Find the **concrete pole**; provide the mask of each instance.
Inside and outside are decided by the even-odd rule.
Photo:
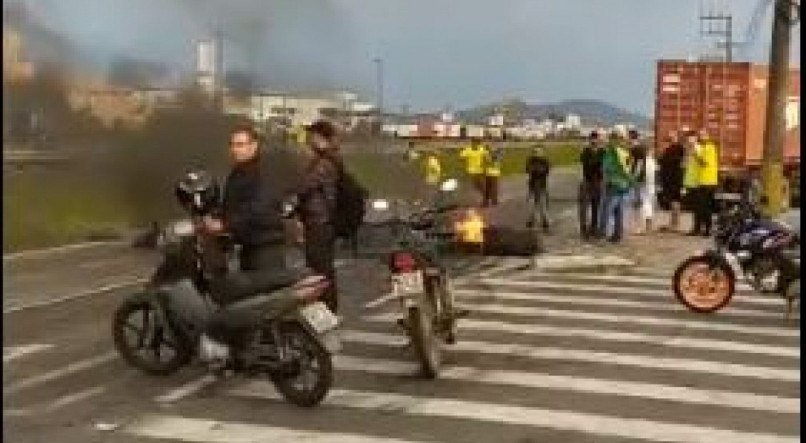
[[[785,180],[783,168],[783,149],[785,133],[785,112],[788,89],[789,71],[790,36],[792,18],[792,0],[775,0],[768,82],[768,94],[764,135],[764,145],[762,174],[764,209],[765,215],[776,216],[783,210],[785,194]]]

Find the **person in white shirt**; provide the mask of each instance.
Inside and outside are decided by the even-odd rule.
[[[636,180],[634,214],[634,225],[636,228],[637,234],[641,234],[642,225],[645,233],[650,233],[653,229],[653,222],[656,203],[656,177],[659,166],[651,149],[641,147],[637,153],[633,171]]]

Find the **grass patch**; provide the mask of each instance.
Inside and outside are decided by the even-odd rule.
[[[146,186],[153,177],[135,182],[139,191],[106,175],[72,170],[44,170],[30,169],[17,174],[4,175],[3,206],[3,252],[11,252],[26,249],[52,246],[118,235],[136,227],[143,227],[153,220],[163,220],[176,216],[174,198],[167,187],[160,186],[152,190]],[[403,154],[364,153],[345,154],[345,161],[348,167],[373,195],[395,198],[412,198],[422,193],[423,185],[422,162],[412,162]],[[504,176],[522,174],[526,159],[531,151],[525,144],[506,144],[502,170]],[[580,145],[571,142],[546,145],[546,153],[554,167],[568,166],[577,162]],[[463,177],[463,167],[458,156],[458,146],[440,145],[439,154],[446,177]],[[424,143],[417,148],[428,148]],[[139,198],[132,197],[136,190]]]

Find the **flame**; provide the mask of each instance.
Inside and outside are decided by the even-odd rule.
[[[466,213],[464,218],[455,223],[455,229],[458,235],[458,241],[461,243],[483,244],[483,231],[485,226],[485,222],[482,216],[474,209],[469,209]]]

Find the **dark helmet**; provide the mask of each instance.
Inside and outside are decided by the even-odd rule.
[[[208,214],[214,210],[219,204],[220,200],[220,189],[215,178],[205,171],[201,170],[187,172],[177,183],[175,187],[176,196],[181,206],[186,210],[195,215],[201,215]]]

